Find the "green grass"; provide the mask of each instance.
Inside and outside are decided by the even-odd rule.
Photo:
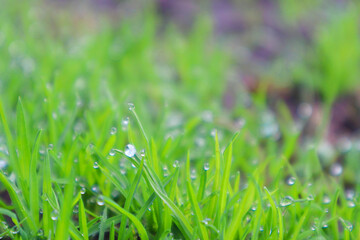
[[[359,191],[360,151],[354,142],[349,149],[335,149],[334,154],[328,154],[315,134],[307,141],[300,137],[302,128],[294,128],[296,123],[285,104],[280,104],[274,112],[267,107],[266,92],[260,91],[249,95],[252,104],[247,106],[240,96],[236,98],[236,109],[230,110],[222,107],[222,98],[227,87],[225,79],[233,67],[231,56],[214,36],[209,18],[200,18],[186,34],[170,23],[159,33],[160,19],[149,9],[136,16],[114,23],[102,15],[92,30],[80,25],[69,27],[70,14],[62,12],[48,16],[40,14],[39,1],[32,6],[5,0],[6,8],[0,8],[0,159],[8,164],[0,172],[0,237],[15,239],[248,239],[356,239],[360,236]],[[324,49],[328,38],[325,31],[319,35],[318,49]],[[334,170],[338,158],[342,159],[342,170],[337,174]],[[128,144],[136,148],[136,154],[129,153]],[[305,125],[309,119],[302,119],[300,125]],[[332,92],[328,99],[334,99],[336,94]],[[326,77],[333,72],[322,71]],[[246,124],[239,128],[239,120]],[[336,61],[334,56],[328,61]]]

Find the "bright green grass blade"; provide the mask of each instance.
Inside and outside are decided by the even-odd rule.
[[[105,224],[107,219],[107,207],[105,207],[103,211],[103,216],[102,214],[100,225],[99,240],[104,240],[105,234],[106,229],[107,229]]]
[[[20,98],[18,99],[17,110],[17,115],[16,113],[17,119],[17,147],[19,151],[19,166],[16,166],[19,168],[21,175],[19,176],[21,189],[23,191],[23,195],[27,203],[30,203],[28,186],[29,172],[31,158],[30,149],[28,139],[24,111],[22,103]]]
[[[64,197],[60,211],[60,216],[58,222],[56,226],[56,230],[55,239],[58,240],[66,239],[68,238],[70,222],[71,222],[70,218],[72,213],[72,203],[73,199],[72,199],[74,187],[73,184],[74,179],[72,177],[69,179],[69,183],[65,186],[65,192]]]
[[[179,170],[177,167],[174,174],[174,177],[172,181],[168,191],[170,192],[169,194],[169,198],[172,200],[176,199],[175,198],[177,188],[177,184],[179,176]],[[172,220],[171,211],[167,206],[165,206],[164,213],[164,231],[168,231],[167,230],[171,231]]]
[[[26,228],[28,229],[30,233],[36,233],[37,229],[29,213],[25,207],[23,202],[21,201],[19,196],[16,190],[16,188],[7,178],[3,173],[4,172],[0,171],[0,180],[5,188],[9,194],[16,211],[20,219],[24,219],[26,224]]]
[[[145,165],[144,177],[151,186],[155,193],[163,200],[166,205],[170,208],[177,219],[177,223],[180,224],[180,227],[183,231],[184,237],[189,238],[192,236],[192,228],[188,222],[188,221],[184,215],[181,211],[167,195],[162,186],[160,181],[155,174],[153,174],[152,170]]]
[[[221,173],[221,161],[220,148],[217,131],[216,130],[215,139],[215,171],[213,189],[212,187],[213,192],[217,191],[220,189]],[[213,217],[213,219],[215,218],[216,214],[216,209],[218,198],[216,195],[211,201],[209,205],[209,211],[208,215]]]
[[[284,238],[284,227],[283,218],[281,210],[281,208],[277,208],[278,218],[278,227],[279,227],[278,231],[279,229],[278,234],[278,238],[279,240],[283,240]]]
[[[30,185],[30,208],[32,215],[32,217],[36,226],[39,226],[39,186],[37,168],[38,157],[39,147],[41,135],[41,129],[37,134],[31,157],[30,168],[30,181],[29,179]]]
[[[89,236],[86,236],[82,235],[74,225],[71,221],[69,230],[69,234],[71,238],[71,239],[78,240],[83,240],[87,238]]]
[[[138,231],[139,234],[141,239],[147,240],[149,239],[146,231],[144,227],[138,219],[133,215],[127,211],[122,208],[111,199],[105,196],[104,195],[104,200],[107,205],[111,208],[122,214],[126,215],[133,223]]]
[[[308,206],[299,220],[298,220],[292,235],[291,238],[291,239],[295,240],[298,239],[298,236],[301,230],[302,226],[304,223],[306,218],[307,218],[310,208],[310,206]]]
[[[115,223],[113,220],[111,223],[110,229],[109,240],[115,240]]]
[[[88,240],[88,233],[87,220],[85,210],[84,204],[82,198],[80,198],[79,205],[79,214],[78,212],[79,223],[80,231],[85,240]]]
[[[15,171],[18,171],[18,165],[17,167],[18,162],[16,153],[15,148],[13,137],[10,130],[5,114],[2,103],[1,99],[0,102],[0,116],[2,121],[2,125],[4,129],[8,148],[10,161],[10,165],[12,166]]]
[[[131,204],[135,194],[142,175],[144,164],[145,158],[142,158],[140,166],[133,181],[133,183],[129,191],[125,202],[124,209],[125,211],[129,211],[130,209]],[[118,233],[119,239],[124,239],[125,234],[124,234],[127,221],[127,219],[126,215],[123,215],[121,222],[120,228]]]
[[[44,162],[42,172],[43,170],[43,199],[48,198],[49,200],[48,196],[52,195],[52,188],[51,183],[52,185],[51,176],[51,172],[49,154],[48,149],[46,152],[46,156]],[[42,202],[43,208],[43,217],[42,219],[44,231],[44,236],[49,236],[49,235],[52,231],[52,226],[51,213],[52,209],[48,199],[47,201],[43,200]]]
[[[195,219],[200,230],[200,235],[201,239],[207,240],[209,239],[206,227],[202,224],[202,222],[204,219],[200,208],[198,204],[196,196],[191,184],[190,169],[190,154],[189,151],[187,155],[186,172],[186,179],[188,196],[189,196],[192,207],[194,211],[194,213]]]
[[[226,201],[228,190],[228,186],[230,175],[232,156],[232,142],[231,142],[227,150],[225,161],[224,171],[222,176],[221,183],[219,201],[219,205],[218,212],[216,220],[216,224],[220,229],[220,222],[226,206]]]

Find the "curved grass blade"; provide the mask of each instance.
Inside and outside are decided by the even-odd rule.
[[[133,223],[137,229],[141,239],[146,240],[148,240],[149,239],[146,231],[144,227],[138,219],[133,215],[127,211],[122,208],[116,203],[111,199],[105,196],[104,195],[104,200],[106,204],[110,207],[114,209],[120,213],[126,215]]]

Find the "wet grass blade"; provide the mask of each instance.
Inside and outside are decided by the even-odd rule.
[[[122,208],[110,198],[104,196],[104,200],[107,205],[111,208],[122,214],[126,215],[126,217],[130,219],[137,229],[141,239],[147,240],[149,239],[146,231],[144,227],[138,219],[133,215],[127,211]]]
[[[41,135],[41,129],[37,134],[36,139],[35,137],[35,142],[32,153],[30,165],[30,174],[29,172],[30,178],[30,208],[32,215],[33,220],[36,226],[39,226],[39,204],[40,206],[39,197],[39,186],[37,168],[39,147]]]
[[[79,205],[79,214],[78,212],[79,223],[80,231],[85,240],[88,240],[88,233],[87,220],[85,210],[84,204],[82,198],[80,198]]]
[[[205,240],[209,239],[206,227],[201,223],[204,219],[200,208],[197,201],[197,198],[191,184],[190,169],[190,155],[189,151],[187,155],[186,172],[186,176],[187,190],[194,213],[195,220],[199,229],[200,229],[200,238]]]

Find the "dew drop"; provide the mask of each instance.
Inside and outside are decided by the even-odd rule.
[[[128,129],[129,121],[129,117],[124,117],[126,118],[123,118],[121,122],[122,130],[125,131]]]
[[[79,212],[79,205],[75,205],[73,209],[73,213],[76,214]]]
[[[217,130],[215,128],[213,129],[212,129],[210,133],[211,137],[215,137],[216,135]]]
[[[347,189],[345,192],[346,199],[349,200],[353,200],[353,199],[355,196],[355,191],[352,189]]]
[[[140,152],[140,156],[143,157],[145,157],[145,149],[142,149]]]
[[[203,223],[206,225],[208,225],[211,220],[210,218],[204,218],[206,219],[202,220],[202,224]]]
[[[351,222],[349,221],[345,221],[347,220],[343,221],[343,223],[346,229],[351,232],[353,230],[353,226]]]
[[[6,168],[8,164],[6,163],[8,162],[2,159],[0,159],[0,169],[5,169]]]
[[[307,197],[307,201],[313,201],[314,200],[314,196],[311,194]]]
[[[178,168],[179,166],[179,161],[177,160],[175,160],[173,164],[174,169],[175,168]]]
[[[342,166],[338,163],[335,163],[331,166],[330,171],[330,172],[332,176],[337,176],[341,175],[343,170]]]
[[[296,178],[294,177],[289,177],[287,180],[287,185],[291,186],[295,184],[296,180]]]
[[[41,229],[39,229],[37,233],[38,238],[39,237],[42,237],[44,235],[44,231]]]
[[[96,184],[92,186],[91,189],[92,192],[97,193],[99,192],[99,188]]]
[[[324,203],[322,204],[329,204],[331,201],[330,197],[328,195],[324,195],[323,198],[322,202]]]
[[[167,177],[169,174],[168,168],[165,164],[163,167],[163,173],[164,177]]]
[[[135,146],[131,144],[127,144],[125,148],[125,152],[124,152],[126,156],[131,158],[135,156],[136,152],[136,150]]]
[[[349,208],[353,208],[357,205],[352,201],[348,201],[347,204],[347,205]]]
[[[197,179],[196,178],[196,170],[194,169],[191,170],[190,178],[193,180]]]
[[[135,105],[132,103],[128,103],[128,108],[131,112],[132,111],[135,109]]]
[[[18,234],[20,230],[17,226],[15,226],[11,229],[11,233],[14,235]]]
[[[115,151],[114,149],[111,149],[109,153],[110,156],[114,156],[116,152]]]
[[[83,186],[80,190],[81,195],[84,195],[86,192],[86,188],[84,187]]]
[[[328,226],[329,225],[325,224],[321,227],[324,229],[328,228]]]
[[[208,162],[204,164],[204,170],[207,171],[210,169],[210,166]]]
[[[112,135],[116,134],[117,130],[117,128],[116,127],[112,127],[110,131],[110,135]]]
[[[54,144],[49,144],[48,147],[49,150],[52,150],[54,146],[52,145]]]
[[[58,219],[58,211],[57,210],[53,210],[51,213],[51,218],[54,222],[55,221]]]
[[[98,196],[96,200],[97,204],[97,205],[102,206],[106,203],[104,203],[104,198],[101,194],[100,196]]]
[[[292,197],[288,196],[284,197],[282,200],[281,198],[280,205],[280,206],[285,207],[290,205],[293,204],[294,199]]]
[[[98,162],[94,162],[93,167],[94,169],[98,169],[99,167]]]

